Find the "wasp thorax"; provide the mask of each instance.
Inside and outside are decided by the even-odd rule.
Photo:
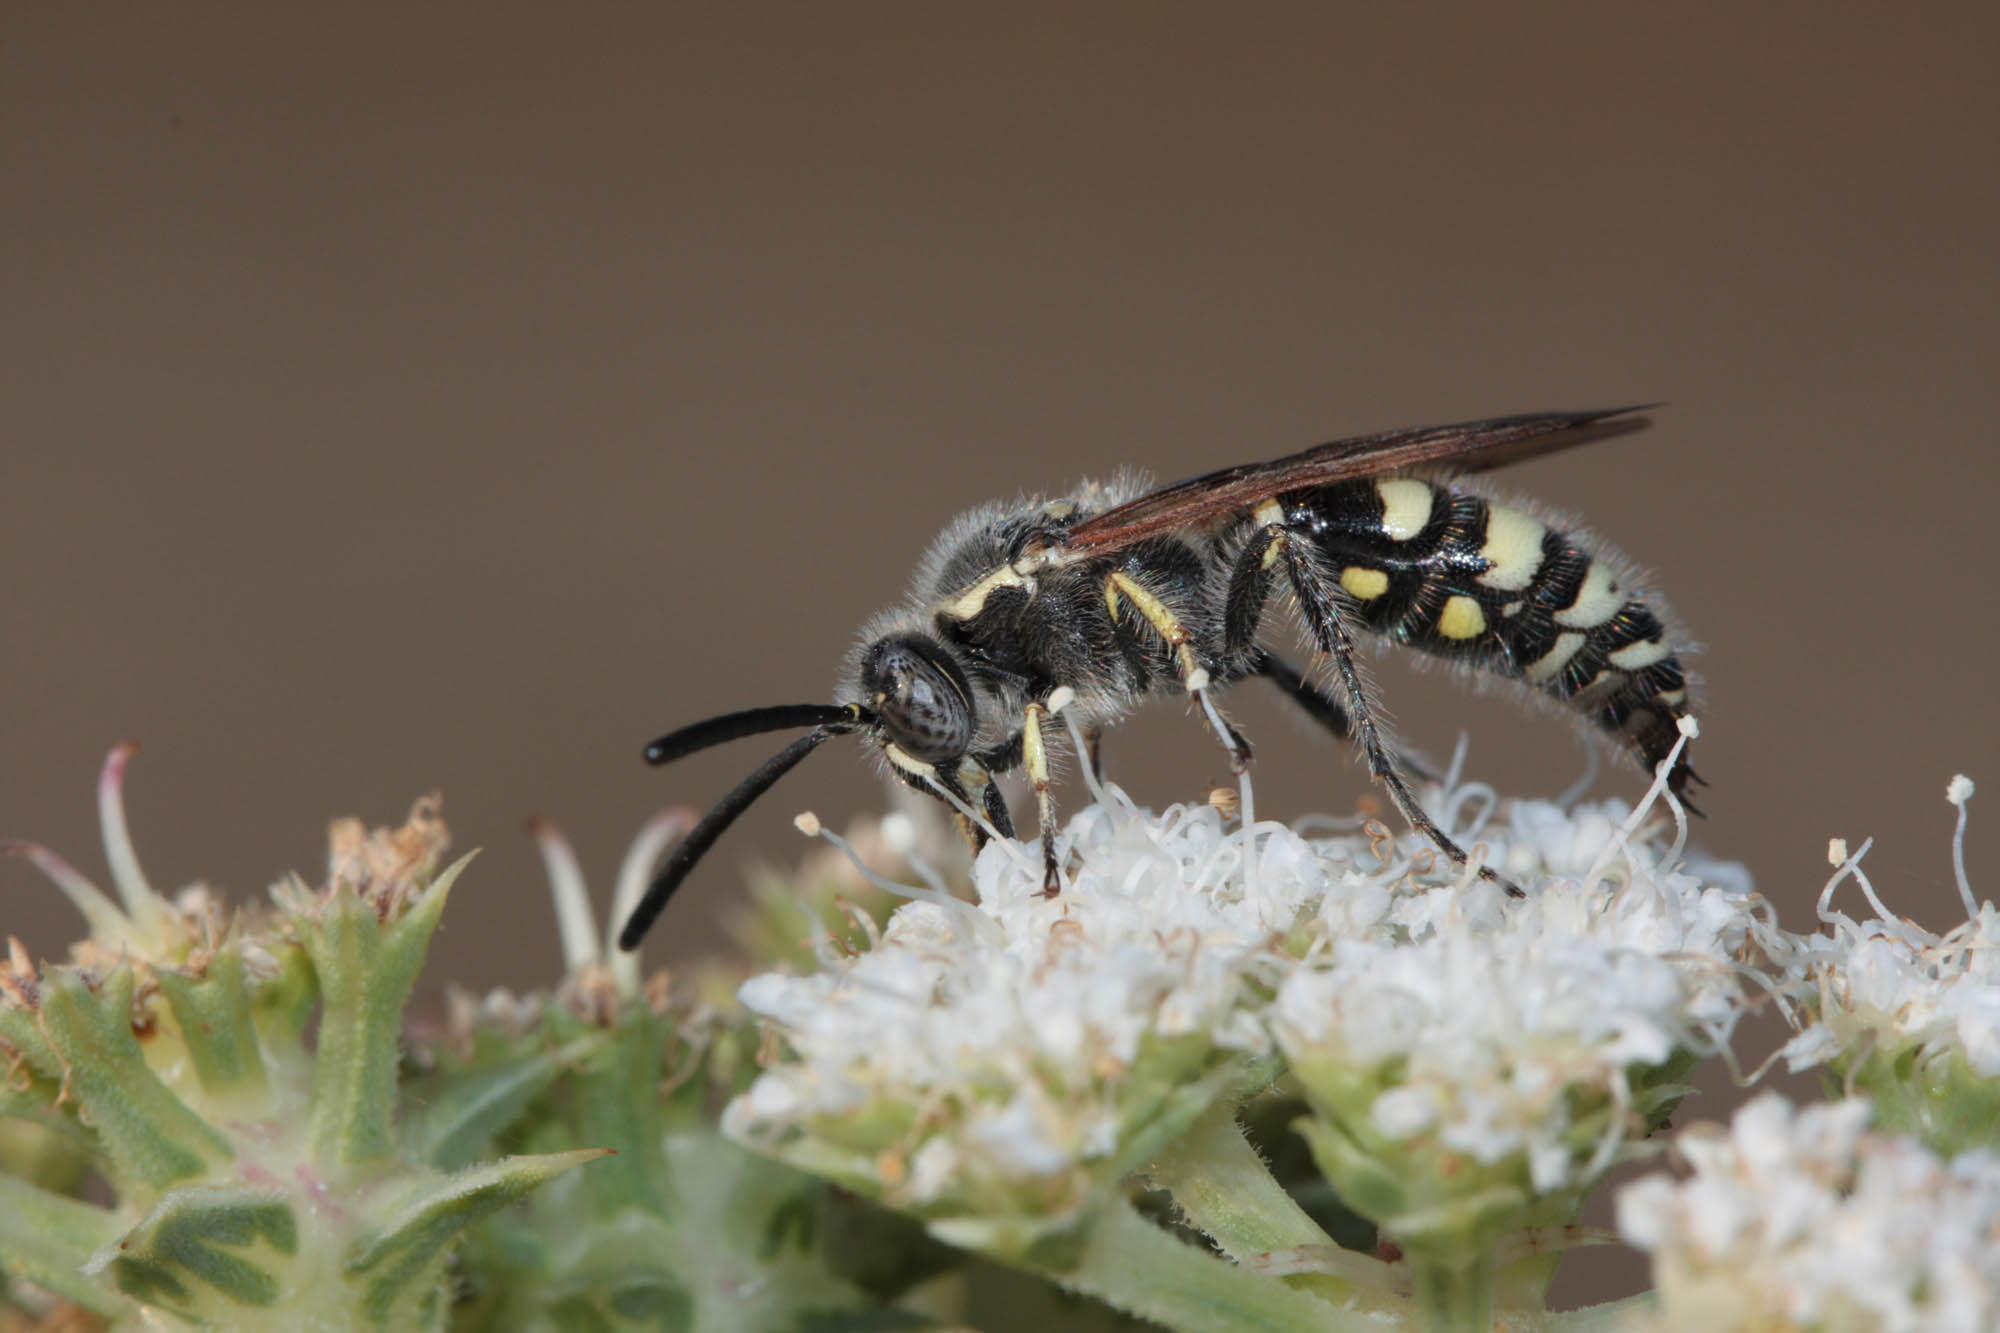
[[[929,764],[960,758],[970,747],[976,722],[968,682],[942,645],[919,634],[884,637],[870,646],[862,661],[862,684],[881,723],[895,744],[912,757]]]

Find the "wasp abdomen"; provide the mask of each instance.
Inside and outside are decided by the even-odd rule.
[[[1648,768],[1665,758],[1678,736],[1676,720],[1688,711],[1688,685],[1675,638],[1648,600],[1631,588],[1618,561],[1520,509],[1417,478],[1391,476],[1344,483],[1286,496],[1283,503],[1290,523],[1308,530],[1364,627],[1410,647],[1523,681],[1572,707],[1627,743]],[[1672,777],[1677,791],[1686,779],[1685,764]]]

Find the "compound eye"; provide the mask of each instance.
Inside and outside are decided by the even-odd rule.
[[[967,694],[930,653],[909,640],[891,639],[875,645],[864,668],[865,685],[876,701],[874,705],[881,722],[897,745],[912,757],[927,763],[940,763],[961,757],[971,745],[974,726],[973,710]]]

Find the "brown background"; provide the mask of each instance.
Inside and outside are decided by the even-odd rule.
[[[1675,6],[1019,7],[283,6],[11,5],[0,30],[1,315],[0,833],[38,837],[98,873],[92,775],[114,738],[142,738],[129,801],[139,849],[156,884],[206,879],[248,895],[290,866],[316,874],[329,815],[388,821],[437,784],[461,845],[488,849],[451,911],[427,985],[545,982],[556,970],[552,921],[522,817],[541,811],[570,830],[601,893],[635,825],[665,802],[708,802],[774,747],[759,740],[652,773],[637,747],[666,726],[748,704],[823,699],[855,625],[900,593],[917,551],[966,504],[1136,463],[1167,479],[1368,429],[1532,409],[1668,399],[1649,433],[1515,469],[1507,484],[1583,517],[1651,569],[1707,649],[1705,844],[1748,862],[1790,925],[1807,925],[1829,835],[1881,838],[1868,866],[1896,904],[1939,926],[1952,908],[1945,781],[1958,770],[1997,783],[1992,580],[2000,14],[1991,4]],[[1378,675],[1408,737],[1439,752],[1468,729],[1476,773],[1535,792],[1566,785],[1582,751],[1562,728],[1384,660]],[[663,959],[697,949],[746,859],[796,857],[795,810],[838,817],[881,800],[853,745],[815,759],[728,840],[651,947]],[[1348,808],[1365,785],[1353,763],[1261,699],[1242,699],[1265,813]],[[1156,802],[1196,794],[1221,768],[1208,738],[1168,703],[1113,740],[1112,770]],[[52,954],[75,925],[54,894],[20,863],[0,867],[9,929]],[[2000,837],[1978,806],[1969,854],[1977,879]],[[1604,789],[1636,794],[1636,773],[1607,767]]]

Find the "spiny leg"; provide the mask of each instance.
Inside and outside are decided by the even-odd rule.
[[[1061,888],[1055,841],[1056,829],[1047,751],[1043,738],[1042,720],[1051,711],[1040,702],[1032,701],[1025,706],[1022,736],[1023,764],[1035,794],[1044,872],[1043,897],[1056,898]]]
[[[1354,732],[1368,760],[1372,777],[1382,786],[1406,821],[1457,865],[1464,866],[1470,857],[1442,830],[1414,798],[1383,738],[1354,658],[1353,646],[1342,620],[1336,596],[1299,541],[1287,536],[1280,538],[1283,558],[1303,615],[1320,650],[1332,659],[1348,699]],[[1520,889],[1483,864],[1480,875],[1503,886],[1511,896],[1523,896]]]
[[[1248,673],[1265,676],[1286,693],[1308,715],[1342,741],[1356,742],[1347,712],[1337,700],[1310,682],[1300,670],[1256,644],[1256,634],[1282,558],[1292,538],[1283,518],[1283,506],[1274,499],[1256,513],[1263,525],[1246,541],[1235,562],[1225,597],[1223,660],[1229,662],[1246,661]],[[1429,780],[1436,776],[1429,766],[1400,755],[1399,765]]]
[[[1295,665],[1261,648],[1251,663],[1250,672],[1271,681],[1291,699],[1310,717],[1338,739],[1353,744],[1355,739],[1347,711],[1336,698],[1312,683]],[[1397,766],[1423,780],[1439,781],[1442,777],[1430,764],[1414,756],[1406,749],[1394,753]]]
[[[997,782],[988,775],[983,785],[983,806],[988,819],[1003,838],[1012,840],[1016,835],[1009,808]]]

